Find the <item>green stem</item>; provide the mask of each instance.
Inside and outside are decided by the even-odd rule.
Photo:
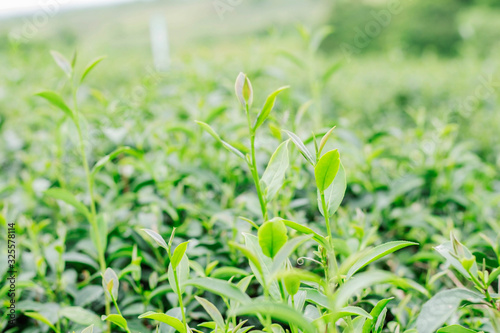
[[[187,322],[184,308],[183,303],[182,295],[181,290],[178,279],[177,272],[175,268],[171,268],[173,269],[175,283],[176,285],[177,293],[179,304],[181,311],[183,322],[184,327],[187,328]]]
[[[104,253],[104,249],[102,247],[101,236],[99,230],[93,190],[93,180],[91,176],[88,164],[88,160],[86,154],[80,123],[77,100],[77,89],[72,84],[72,90],[74,110],[74,120],[77,130],[79,141],[79,146],[82,163],[84,169],[89,193],[91,216],[90,223],[96,238],[96,244],[100,269],[103,275],[106,269],[106,265]],[[110,306],[108,297],[105,292],[105,311],[106,315],[110,315]],[[110,325],[108,321],[108,332],[111,332]]]
[[[255,132],[251,124],[248,103],[246,106],[246,111],[248,126],[250,134],[251,152],[251,164],[249,165],[252,175],[256,188],[261,209],[262,214],[264,221],[268,220],[267,204],[264,198],[261,188],[260,183],[260,179],[258,173],[258,169],[256,161],[255,144]]]

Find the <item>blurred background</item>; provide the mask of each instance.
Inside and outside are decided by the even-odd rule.
[[[208,168],[215,174],[205,179],[208,185],[214,175],[224,183],[229,181],[219,167],[222,162],[233,172],[244,172],[223,151],[219,160],[212,160],[204,144],[189,144],[200,135],[194,119],[209,121],[240,148],[246,135],[243,118],[232,92],[237,72],[245,71],[253,82],[257,106],[276,87],[288,84],[292,87],[280,100],[262,145],[265,149],[267,140],[282,140],[281,128],[293,129],[304,137],[324,132],[335,123],[338,127],[336,145],[342,147],[349,180],[347,210],[365,209],[373,213],[372,220],[384,224],[391,232],[400,227],[404,235],[409,226],[424,226],[416,238],[430,236],[424,232],[440,229],[427,220],[438,217],[445,230],[451,221],[475,229],[466,219],[492,224],[497,217],[499,183],[500,119],[498,108],[500,45],[500,2],[491,0],[347,1],[171,0],[167,1],[3,0],[0,6],[0,78],[1,196],[12,202],[17,212],[46,215],[36,201],[42,190],[55,183],[73,182],[85,187],[70,174],[60,175],[65,166],[80,173],[71,126],[33,95],[44,88],[68,92],[64,74],[54,64],[49,50],[57,50],[70,59],[77,51],[77,68],[82,69],[90,60],[102,55],[108,56],[79,91],[78,100],[82,103],[86,120],[87,146],[92,163],[118,146],[126,144],[149,152],[150,162],[158,172],[157,179],[174,186],[179,178],[193,176],[181,168]],[[180,224],[191,217],[169,211],[166,218]],[[185,199],[201,212],[198,201],[185,192]],[[231,184],[236,189],[235,198],[252,189]],[[305,216],[316,215],[313,204]],[[264,166],[268,157],[264,152],[261,161]],[[178,213],[187,209],[179,203]],[[256,202],[249,200],[248,209]]]
[[[292,129],[304,137],[324,132],[332,125],[338,125],[336,145],[342,148],[349,181],[346,211],[364,209],[374,214],[370,218],[397,235],[412,226],[425,227],[411,231],[426,239],[437,226],[427,220],[437,218],[445,230],[452,222],[477,230],[468,220],[491,224],[497,217],[499,182],[500,120],[498,105],[500,46],[500,3],[492,0],[391,1],[192,0],[175,1],[3,0],[0,6],[0,80],[1,196],[12,202],[16,212],[46,215],[36,201],[42,190],[55,183],[71,182],[85,188],[78,179],[81,175],[72,126],[33,94],[44,89],[69,92],[64,74],[54,65],[50,50],[58,50],[70,60],[77,51],[77,69],[82,70],[85,64],[101,55],[107,56],[77,94],[86,120],[87,149],[92,163],[122,144],[147,150],[158,181],[176,187],[179,179],[194,177],[191,172],[213,171],[199,187],[209,186],[214,177],[231,185],[247,208],[254,211],[252,199],[246,199],[251,187],[240,187],[219,168],[221,163],[237,175],[244,171],[222,151],[214,161],[204,143],[196,143],[200,134],[194,119],[207,120],[239,148],[245,143],[245,122],[232,93],[237,72],[246,71],[254,85],[256,105],[262,104],[267,93],[285,84],[292,88],[279,99],[276,111],[261,139],[263,168],[276,140],[283,140],[279,129]],[[192,217],[177,197],[171,199],[182,207],[164,213],[164,219],[181,224]],[[205,209],[191,193],[179,190],[194,216]],[[314,203],[303,214],[310,217],[316,215]],[[79,173],[73,175],[60,171],[67,167]],[[136,170],[137,182],[148,178]],[[216,198],[209,211],[219,210]],[[135,202],[134,209],[150,211]],[[223,188],[216,195],[224,195]]]

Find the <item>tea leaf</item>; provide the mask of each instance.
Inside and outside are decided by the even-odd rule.
[[[277,193],[283,186],[286,172],[288,168],[289,164],[288,151],[288,145],[289,139],[279,145],[275,152],[273,154],[266,169],[265,170],[261,180],[266,185],[265,189],[266,199],[269,202]]]
[[[112,298],[118,299],[119,285],[119,279],[117,275],[114,270],[108,267],[104,273],[103,276],[103,282],[102,280],[103,288],[106,290],[114,297]],[[110,287],[109,289],[107,288]]]
[[[386,306],[393,298],[386,298],[388,299],[383,299],[378,302],[377,303],[370,313],[370,314],[372,318],[368,319],[363,326],[363,330],[362,333],[371,333],[375,322],[377,322],[378,318],[382,311]]]
[[[190,270],[189,267],[189,261],[188,256],[184,255],[179,263],[179,264],[175,270],[177,275],[177,280],[179,284],[181,294],[184,293],[189,277]],[[168,281],[172,289],[177,295],[179,297],[181,297],[178,292],[174,272],[174,268],[172,267],[172,263],[170,263],[168,269],[167,275],[168,277]]]
[[[156,232],[150,229],[141,229],[145,232],[160,246],[164,248],[168,252],[170,251],[168,246],[163,237]]]
[[[297,276],[293,275],[289,275],[284,278],[284,281],[285,287],[287,291],[290,295],[296,295],[299,290],[299,289],[301,282],[299,278]]]
[[[396,241],[392,242],[389,242],[378,246],[372,249],[365,255],[356,261],[353,265],[348,271],[346,279],[350,278],[358,271],[367,265],[387,255],[405,247],[413,245],[418,245],[418,243],[403,241]]]
[[[73,120],[75,116],[73,112],[66,104],[63,99],[58,93],[51,91],[44,91],[36,94],[36,96],[42,97],[54,106],[58,108],[62,111],[68,116]]]
[[[324,154],[319,160],[315,168],[315,173],[316,183],[319,191],[322,193],[330,186],[338,172],[340,165],[340,156],[337,148]]]
[[[175,250],[172,256],[171,261],[173,268],[176,268],[179,264],[186,251],[189,241],[187,241],[178,245]]]
[[[318,155],[321,155],[321,153],[328,140],[336,126],[333,126],[322,138],[320,142],[320,144],[318,150]]]
[[[102,158],[97,162],[96,163],[92,169],[91,174],[93,176],[101,169],[103,168],[105,164],[115,158],[119,155],[123,153],[129,154],[133,156],[140,157],[142,157],[140,153],[134,149],[130,147],[124,146],[125,147],[120,147],[115,150],[111,153],[107,155]]]
[[[275,256],[270,272],[271,275],[278,271],[281,267],[285,261],[296,249],[299,246],[305,242],[311,239],[313,235],[304,235],[293,239],[285,243],[280,249]]]
[[[209,315],[214,321],[217,325],[219,329],[223,330],[225,327],[224,319],[223,318],[217,307],[207,300],[201,297],[195,296],[195,298],[202,306]]]
[[[452,325],[442,328],[438,329],[436,333],[475,333],[478,332],[464,327],[460,325]]]
[[[285,130],[283,130],[287,133],[294,143],[304,157],[310,164],[314,166],[315,162],[313,157],[300,138],[295,134],[289,131]]]
[[[324,194],[327,205],[327,211],[330,217],[337,211],[341,204],[343,200],[346,190],[347,186],[345,170],[343,166],[342,162],[340,162],[339,169],[331,185],[325,190]],[[319,211],[324,216],[323,208],[320,195],[317,196]]]
[[[329,246],[327,241],[326,241],[324,237],[317,233],[313,230],[307,227],[292,221],[287,220],[283,220],[284,223],[289,227],[299,232],[307,234],[311,234],[313,235],[313,239],[321,245],[326,248]]]
[[[353,306],[347,306],[333,313],[329,313],[315,320],[319,322],[322,321],[326,318],[331,322],[336,322],[340,319],[344,317],[351,316],[361,316],[370,319],[372,318],[372,316],[364,310],[362,308]]]
[[[88,326],[92,324],[100,327],[102,326],[101,321],[95,313],[77,306],[70,306],[62,308],[58,311],[59,315],[66,318],[75,323]]]
[[[71,77],[72,73],[72,67],[69,61],[60,53],[56,51],[52,50],[50,52],[57,65],[61,68],[68,77],[68,78]]]
[[[486,285],[489,286],[500,276],[500,267],[495,268],[490,274],[487,282]]]
[[[92,70],[94,68],[103,60],[107,57],[104,56],[102,56],[98,58],[89,63],[86,67],[80,79],[80,84],[82,83],[87,76]]]
[[[53,330],[56,332],[60,332],[59,331],[46,317],[41,314],[37,312],[25,312],[24,315],[26,316],[42,322],[47,325]]]
[[[289,88],[289,86],[286,86],[279,88],[268,96],[263,107],[261,111],[258,115],[255,123],[253,127],[254,132],[255,131],[262,125],[269,115],[272,110],[274,106],[277,95],[281,92]]]
[[[87,220],[91,221],[91,216],[89,211],[86,206],[81,203],[76,197],[65,189],[57,188],[50,188],[43,193],[47,196],[62,201],[74,207],[78,211],[84,215],[87,219]]]
[[[240,72],[236,79],[235,86],[235,92],[238,99],[243,108],[246,108],[246,106],[251,107],[253,100],[253,91],[251,83],[246,74]]]
[[[316,331],[315,327],[299,312],[295,309],[287,305],[280,303],[276,303],[268,301],[260,300],[258,302],[254,302],[250,304],[244,305],[230,310],[230,315],[236,316],[241,315],[256,315],[258,314],[271,317],[279,321],[296,325],[305,333],[315,333]]]
[[[246,161],[244,154],[239,150],[220,138],[220,136],[214,131],[212,127],[205,123],[200,121],[196,121],[196,123],[197,123],[214,138],[219,142],[228,150],[236,155]]]
[[[178,331],[182,333],[186,333],[186,330],[182,322],[182,321],[177,318],[170,316],[166,314],[153,312],[154,311],[149,311],[139,316],[138,318],[141,319],[145,318],[155,320],[168,325],[174,328]]]
[[[455,313],[462,301],[467,300],[473,302],[481,302],[484,297],[478,293],[470,291],[466,289],[460,289],[455,289],[440,291],[424,304],[416,322],[416,327],[419,333],[433,333],[445,323],[451,315]]]
[[[186,282],[186,285],[190,285],[195,287],[199,289],[205,290],[218,295],[231,299],[233,299],[241,303],[247,303],[251,301],[250,297],[243,292],[234,285],[227,281],[218,279],[210,278],[195,278],[197,279],[192,279]]]
[[[273,259],[280,249],[286,242],[288,238],[287,234],[287,230],[283,221],[279,220],[272,220],[264,223],[259,229],[258,234],[259,244],[264,254],[269,257]]]
[[[126,330],[128,330],[128,327],[126,319],[122,316],[118,314],[111,314],[107,316],[104,315],[100,318],[104,321],[109,321],[122,328]]]
[[[454,253],[453,246],[451,242],[446,242],[434,248],[439,254],[445,258],[448,263],[452,266],[465,277],[470,279],[470,274],[465,270],[463,266],[457,258],[451,254]],[[471,267],[470,271],[477,279],[477,273],[478,271],[477,264],[474,262]],[[463,250],[466,258],[472,258],[472,254],[466,247],[462,245]]]

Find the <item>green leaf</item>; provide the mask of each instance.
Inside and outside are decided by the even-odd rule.
[[[103,283],[103,288],[111,294],[116,301],[118,299],[119,285],[119,279],[117,275],[113,269],[108,267],[104,273],[103,276],[102,285]]]
[[[324,26],[320,28],[312,35],[309,46],[311,52],[316,52],[323,41],[326,37],[333,33],[334,29],[330,26]]]
[[[166,324],[172,327],[178,331],[182,333],[183,333],[187,332],[182,322],[177,318],[170,316],[166,314],[153,312],[154,311],[149,311],[139,316],[140,319],[144,319],[143,318],[155,320],[162,323]]]
[[[295,275],[289,275],[285,277],[284,280],[285,287],[288,293],[293,296],[293,295],[297,294],[297,293],[299,290],[301,282],[299,278]]]
[[[58,312],[60,316],[64,317],[75,323],[87,326],[92,324],[98,326],[102,326],[98,316],[95,313],[77,306],[69,306],[61,308]]]
[[[56,51],[52,50],[50,52],[57,65],[61,68],[68,77],[71,77],[72,71],[72,67],[69,61],[60,53]]]
[[[465,277],[470,279],[470,275],[464,268],[462,264],[457,258],[452,255],[454,252],[452,243],[448,241],[436,247],[435,246],[435,250],[446,259],[448,263],[456,269]],[[477,279],[477,264],[474,262],[471,267],[470,271]],[[466,258],[472,258],[472,254],[466,247],[462,245],[463,250]]]
[[[272,259],[264,254],[262,249],[259,243],[259,239],[255,236],[247,233],[243,233],[244,238],[246,247],[253,253],[254,253],[257,259],[262,270],[262,275],[260,275],[258,270],[252,262],[250,262],[250,266],[256,278],[261,285],[267,285],[270,294],[273,299],[277,300],[281,300],[281,296],[278,284],[276,280],[270,280],[270,271],[272,264]]]
[[[198,124],[214,138],[219,142],[229,151],[233,153],[244,160],[246,160],[244,154],[239,150],[220,138],[220,136],[215,132],[211,126],[205,123],[200,121],[196,121],[197,125]]]
[[[47,100],[49,103],[58,108],[62,111],[68,116],[74,119],[74,115],[72,110],[67,106],[63,99],[58,93],[51,91],[42,91],[44,92],[37,93],[36,96],[39,96]]]
[[[231,242],[230,240],[229,245],[237,249],[242,252],[249,261],[251,266],[252,270],[257,277],[258,275],[260,279],[264,279],[264,275],[262,267],[257,255],[247,248],[243,246],[232,241]]]
[[[364,325],[362,333],[371,333],[374,325],[377,322],[378,318],[382,312],[382,311],[386,306],[393,298],[386,298],[388,299],[383,299],[378,302],[377,303],[370,313],[371,314],[372,318],[367,320]]]
[[[321,155],[322,150],[326,144],[333,131],[336,127],[337,126],[333,126],[323,137],[320,142],[320,144],[318,150],[318,154]]]
[[[274,258],[272,266],[270,272],[271,275],[278,271],[286,260],[293,252],[299,246],[312,238],[312,235],[304,235],[295,238],[285,243],[277,253]]]
[[[43,193],[47,196],[62,201],[72,206],[86,217],[88,221],[91,221],[91,215],[89,211],[86,206],[76,199],[76,197],[68,191],[64,189],[58,188],[50,188]]]
[[[316,182],[318,190],[322,193],[331,185],[334,179],[338,172],[340,165],[340,156],[337,148],[324,154],[319,160],[315,168],[315,174]]]
[[[269,202],[278,192],[283,186],[285,178],[285,175],[289,165],[288,149],[288,145],[289,139],[278,146],[278,147],[271,157],[268,165],[265,170],[261,180],[265,185],[265,189],[266,201]]]
[[[263,107],[261,111],[258,115],[255,123],[253,127],[254,132],[255,131],[262,125],[269,115],[272,110],[274,106],[277,95],[284,90],[288,89],[289,87],[290,86],[285,86],[279,88],[268,96]]]
[[[123,146],[118,148],[111,153],[103,157],[96,163],[92,169],[91,174],[94,177],[97,172],[104,167],[105,164],[115,158],[119,155],[123,153],[124,153],[138,157],[141,157],[141,154],[139,152],[132,148],[127,146]]]
[[[169,248],[163,237],[156,232],[150,229],[141,229],[145,232],[160,246],[162,247],[169,252]]]
[[[287,226],[299,232],[306,234],[311,234],[313,235],[313,239],[321,245],[326,248],[328,247],[328,243],[323,236],[322,236],[311,229],[298,223],[288,220],[283,220],[286,226]]]
[[[300,138],[295,134],[289,131],[285,130],[284,130],[288,135],[294,143],[304,157],[310,164],[314,166],[315,162],[313,156],[310,152],[306,147]]]
[[[26,316],[42,322],[47,325],[53,330],[56,332],[59,332],[53,324],[44,316],[37,312],[25,312],[24,315]]]
[[[411,288],[419,291],[425,294],[426,290],[415,284],[413,281],[404,279],[388,272],[377,270],[371,270],[367,272],[363,272],[350,279],[338,288],[334,296],[335,304],[334,308],[340,308],[346,305],[351,297],[360,291],[371,286],[384,283],[390,283],[401,288]]]
[[[190,270],[189,267],[189,261],[188,256],[184,255],[179,263],[179,264],[175,270],[177,274],[177,277],[181,293],[184,293],[189,277]],[[168,269],[167,275],[168,277],[168,281],[173,290],[179,297],[177,288],[175,280],[174,270],[172,267],[172,263],[170,263]]]
[[[224,267],[218,268],[214,270],[214,271],[210,273],[210,277],[215,278],[219,278],[226,279],[237,276],[248,276],[249,274],[250,273],[245,270],[237,267],[225,266]]]
[[[90,326],[82,330],[81,333],[93,333],[93,331],[94,325],[90,325]]]
[[[353,306],[348,306],[332,313],[329,313],[315,320],[318,322],[322,322],[327,317],[330,322],[336,322],[340,319],[344,317],[351,316],[361,316],[370,319],[372,318],[372,316],[364,310],[362,308]]]
[[[80,80],[80,84],[83,82],[87,75],[91,72],[93,68],[97,66],[100,62],[106,58],[105,56],[102,56],[98,58],[89,63],[85,69],[82,75]]]
[[[217,308],[212,303],[205,299],[201,297],[195,296],[195,298],[202,306],[209,315],[214,321],[217,325],[220,330],[224,330],[225,326],[224,320],[221,314]]]
[[[264,254],[273,259],[280,249],[286,242],[288,238],[287,234],[287,230],[285,225],[282,220],[276,219],[265,222],[259,229],[258,236],[259,244]]]
[[[239,289],[239,288],[227,281],[218,279],[210,278],[200,278],[192,279],[186,282],[186,285],[190,285],[203,290],[231,299],[235,300],[241,303],[247,303],[251,301],[250,297]]]
[[[293,324],[299,327],[304,333],[316,333],[315,327],[304,317],[302,313],[291,307],[285,304],[272,302],[263,300],[258,301],[232,309],[229,312],[231,316],[246,315],[255,315],[259,314],[265,316],[269,316],[279,321],[289,324]]]
[[[72,60],[71,63],[71,68],[74,70],[76,64],[77,58],[78,55],[76,49],[73,54]]]
[[[102,314],[101,319],[104,321],[109,321],[122,328],[126,330],[128,330],[128,327],[126,319],[122,316],[118,314],[111,314],[107,316],[103,315]]]
[[[464,327],[460,325],[449,325],[451,326],[447,326],[438,330],[437,329],[437,333],[474,333],[478,332]]]
[[[324,73],[321,78],[321,81],[323,85],[326,85],[334,73],[336,72],[342,67],[343,63],[342,61],[338,61],[329,67]]]
[[[483,296],[475,292],[469,291],[471,290],[457,288],[455,289],[440,291],[424,304],[418,317],[416,323],[416,327],[419,333],[433,333],[439,328],[456,312],[462,301],[467,300],[471,302],[480,302],[483,300]]]
[[[186,251],[189,241],[187,241],[178,245],[174,251],[173,256],[172,254],[171,263],[173,268],[176,268],[179,264]]]
[[[235,92],[238,99],[243,108],[246,108],[246,104],[250,108],[253,102],[253,91],[251,83],[246,74],[240,72],[236,79],[235,86]]]
[[[347,186],[345,170],[342,163],[340,162],[339,169],[331,185],[324,191],[325,199],[327,206],[327,210],[330,217],[337,211],[341,204],[343,200],[346,190]],[[321,202],[321,198],[319,194],[318,199],[318,206],[321,214],[324,216],[323,208]]]
[[[498,267],[492,271],[489,276],[488,283],[487,281],[487,286],[490,286],[500,275],[500,267]]]
[[[370,250],[363,256],[354,263],[352,267],[348,271],[346,279],[350,278],[358,271],[369,264],[387,255],[405,247],[413,245],[418,245],[418,243],[411,242],[405,241],[393,241],[378,246]]]

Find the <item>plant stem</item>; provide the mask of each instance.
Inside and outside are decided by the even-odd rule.
[[[103,275],[106,269],[106,265],[104,253],[104,249],[102,247],[101,236],[99,230],[93,191],[93,180],[90,174],[83,138],[80,123],[77,100],[77,89],[72,84],[72,90],[74,110],[74,122],[77,129],[79,141],[79,146],[82,163],[84,169],[89,193],[91,214],[90,223],[96,238],[96,244],[100,269]],[[105,292],[105,311],[106,315],[110,315],[110,306],[108,297]],[[108,321],[108,332],[111,332],[110,325]]]
[[[183,303],[181,289],[179,283],[176,269],[172,268],[173,270],[175,283],[176,285],[177,293],[179,304],[181,311],[183,322],[184,327],[187,328],[187,322],[184,308]]]
[[[248,126],[250,134],[251,152],[251,163],[249,165],[256,188],[262,214],[264,221],[268,220],[267,204],[264,198],[261,188],[260,183],[260,179],[258,173],[258,169],[256,161],[255,144],[255,132],[251,124],[248,103],[246,106],[246,111]]]

